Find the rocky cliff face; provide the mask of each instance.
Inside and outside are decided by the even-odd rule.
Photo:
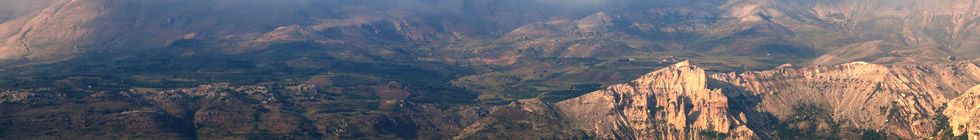
[[[796,69],[786,66],[775,70],[739,73],[706,74],[701,68],[682,62],[648,74],[628,83],[609,86],[608,88],[552,104],[524,101],[510,105],[533,113],[543,120],[562,123],[550,125],[548,130],[566,130],[545,132],[560,134],[577,134],[606,139],[702,139],[706,138],[745,139],[843,138],[867,138],[871,136],[882,138],[916,139],[937,136],[940,131],[945,131],[944,117],[949,115],[949,122],[956,135],[973,135],[976,121],[975,88],[969,92],[970,85],[980,84],[980,67],[968,62],[963,62],[925,66],[889,66],[857,62],[833,66],[818,66]],[[483,125],[492,126],[499,122],[484,120]],[[472,131],[466,135],[480,134]]]
[[[716,74],[711,77],[732,85],[735,92],[726,93],[731,96],[739,96],[760,97],[761,99],[755,109],[773,114],[781,120],[786,120],[798,112],[801,105],[811,105],[829,112],[829,118],[838,122],[844,127],[882,130],[903,138],[921,138],[935,135],[938,121],[933,121],[943,112],[936,112],[950,99],[958,97],[971,85],[980,84],[980,68],[973,64],[967,62],[929,66],[886,66],[856,62],[836,66],[795,69],[785,69],[737,74]]]
[[[706,136],[723,137],[729,137],[735,139],[756,139],[755,134],[745,126],[744,121],[739,118],[738,114],[731,114],[728,110],[728,99],[719,89],[708,89],[706,76],[703,69],[691,65],[687,62],[683,62],[643,76],[629,83],[611,86],[606,89],[594,92],[575,98],[560,102],[555,104],[563,116],[571,121],[573,128],[595,133],[596,137],[609,139],[618,138],[641,139],[698,139]]]
[[[944,113],[949,117],[949,125],[953,130],[953,135],[964,135],[969,137],[969,139],[980,139],[980,85],[972,88],[961,96],[951,100],[948,104],[949,106]]]

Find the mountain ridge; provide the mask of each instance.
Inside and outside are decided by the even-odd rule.
[[[108,139],[568,139],[930,139],[977,138],[976,86],[980,84],[980,34],[980,2],[973,0],[932,1],[928,0],[660,0],[632,1],[582,0],[358,0],[209,0],[187,1],[161,0],[0,0],[0,139],[32,138],[65,139],[99,138]]]
[[[903,139],[910,139],[934,137],[940,131],[950,131],[942,128],[962,128],[954,131],[954,135],[971,136],[963,134],[962,125],[976,126],[965,121],[976,119],[976,115],[962,114],[973,105],[968,102],[973,100],[973,90],[967,91],[965,85],[980,85],[980,67],[968,62],[927,66],[887,66],[858,62],[831,66],[796,69],[788,68],[756,72],[707,74],[701,69],[685,61],[647,74],[631,82],[612,86],[574,98],[554,103],[510,104],[526,108],[547,108],[529,110],[564,123],[557,126],[579,131],[587,136],[605,139],[673,139],[709,138],[742,139],[827,138],[858,138],[872,134]],[[822,81],[819,77],[849,81],[838,86],[832,85],[809,84],[809,80]],[[946,127],[936,120],[948,115],[951,122]],[[935,86],[920,86],[940,84],[945,80],[963,80],[959,81],[945,81],[949,85]],[[944,104],[955,102],[943,113]],[[554,116],[541,111],[551,111],[559,114]],[[787,134],[786,130],[793,130],[803,134],[791,133]],[[481,125],[493,125],[490,120]],[[789,75],[811,77],[816,79],[798,77]]]

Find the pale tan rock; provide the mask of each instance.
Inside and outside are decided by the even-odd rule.
[[[969,137],[969,139],[980,139],[980,85],[977,85],[959,97],[953,99],[948,103],[948,107],[944,113],[949,117],[949,125],[953,130],[953,134],[959,136],[965,135]]]
[[[707,139],[720,136],[730,139],[772,139],[774,134],[771,122],[788,120],[799,115],[824,115],[828,116],[810,116],[830,122],[813,124],[809,122],[793,123],[788,126],[800,128],[814,126],[821,132],[837,133],[832,129],[845,128],[849,131],[857,130],[876,131],[891,138],[910,139],[921,139],[935,136],[939,124],[936,120],[944,104],[950,101],[949,109],[945,112],[954,128],[960,127],[956,134],[975,132],[978,108],[976,101],[980,96],[976,92],[979,88],[961,95],[973,85],[980,84],[980,67],[968,62],[963,62],[923,66],[881,65],[862,62],[854,62],[832,66],[819,66],[796,69],[783,67],[774,70],[742,73],[726,73],[707,75],[702,69],[687,62],[682,62],[645,75],[628,83],[613,85],[604,89],[553,104],[542,103],[538,100],[522,100],[509,105],[540,116],[550,116],[548,112],[556,112],[563,123],[556,126],[571,134],[578,134],[578,130],[592,137],[603,139]],[[814,107],[819,110],[824,110],[827,114],[809,114],[801,107]],[[487,120],[482,124],[474,126],[472,134],[487,124],[492,124],[496,120]]]
[[[594,92],[575,98],[556,103],[555,106],[563,116],[572,122],[572,127],[594,133],[597,137],[609,139],[620,138],[643,139],[698,139],[702,137],[701,133],[708,132],[714,132],[726,134],[732,139],[756,139],[755,133],[748,129],[742,121],[728,112],[728,98],[718,90],[707,89],[707,80],[703,69],[685,62],[681,62],[672,66],[645,75],[629,83],[611,86],[606,89]]]
[[[724,93],[730,96],[742,95],[760,97],[761,101],[756,107],[757,111],[770,113],[781,119],[786,119],[797,112],[795,108],[802,105],[813,105],[830,112],[831,118],[845,127],[852,127],[861,129],[882,130],[906,139],[916,139],[934,136],[938,124],[933,120],[942,112],[936,112],[947,100],[956,97],[973,85],[980,84],[980,68],[971,63],[965,62],[924,66],[888,66],[857,62],[824,67],[813,67],[798,69],[781,69],[757,72],[718,74],[712,75],[712,78],[730,84],[731,88],[740,93]]]
[[[50,57],[50,55],[62,55],[75,52],[75,46],[70,44],[77,43],[83,36],[91,32],[91,29],[82,25],[94,19],[101,14],[98,4],[89,2],[78,2],[74,0],[59,0],[49,3],[48,7],[41,9],[34,14],[26,15],[13,20],[0,23],[0,59],[13,59],[21,57],[33,58],[38,57]]]

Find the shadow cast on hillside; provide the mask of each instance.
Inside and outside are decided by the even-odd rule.
[[[730,83],[711,78],[707,78],[708,86],[709,89],[720,89],[724,95],[728,98],[728,112],[734,117],[739,118],[740,114],[744,114],[746,120],[744,120],[749,129],[751,129],[759,138],[767,140],[774,139],[770,134],[772,131],[771,125],[778,123],[778,119],[774,114],[767,112],[761,112],[755,109],[762,100],[762,97],[752,94],[744,88],[736,86]]]

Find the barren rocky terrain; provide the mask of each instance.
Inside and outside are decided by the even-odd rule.
[[[975,139],[980,138],[979,98],[980,74],[980,0],[671,0],[626,1],[604,0],[191,0],[0,0],[0,139]]]

